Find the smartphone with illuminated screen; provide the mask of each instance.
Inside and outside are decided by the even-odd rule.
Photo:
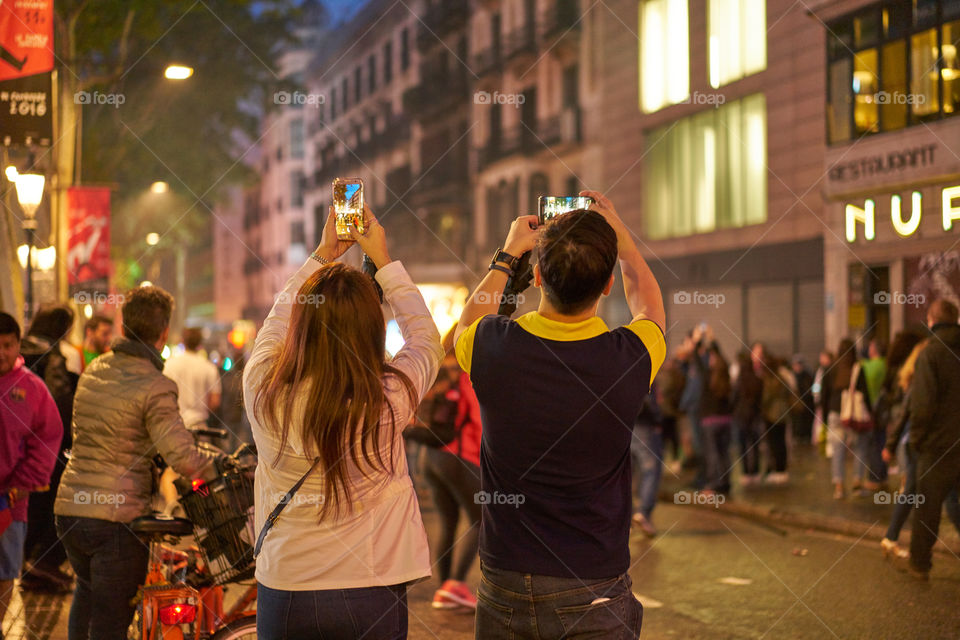
[[[554,217],[561,214],[580,209],[588,209],[594,202],[593,198],[582,196],[565,196],[561,197],[553,196],[540,196],[538,200],[538,208],[539,224],[542,225]]]
[[[364,208],[363,195],[363,181],[359,178],[336,178],[332,184],[332,191],[337,237],[344,240],[353,239],[348,228],[351,223],[355,225],[360,233],[365,233],[365,227],[363,213]]]

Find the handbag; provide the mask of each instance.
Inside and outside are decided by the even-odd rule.
[[[316,457],[311,466],[306,472],[286,493],[277,505],[268,516],[257,538],[253,556],[255,560],[258,557],[263,543],[268,532],[272,528],[282,512],[289,503],[308,477],[320,463],[320,457]]]
[[[864,432],[873,430],[875,425],[874,420],[863,392],[856,389],[861,371],[860,363],[856,363],[852,369],[848,388],[841,392],[841,406],[840,415],[843,426],[858,432]]]

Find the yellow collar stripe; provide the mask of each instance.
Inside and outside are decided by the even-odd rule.
[[[559,341],[575,341],[593,338],[608,332],[608,327],[602,319],[596,316],[580,322],[574,323],[560,322],[546,318],[534,311],[517,318],[516,322],[527,332],[544,339]]]

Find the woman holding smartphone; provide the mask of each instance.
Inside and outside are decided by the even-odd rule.
[[[427,540],[405,458],[401,432],[435,378],[443,354],[438,333],[422,297],[401,264],[388,258],[384,229],[364,206],[365,234],[351,226],[352,242],[338,239],[332,206],[319,246],[281,291],[259,334],[244,373],[244,396],[260,460],[256,473],[256,526],[259,536],[256,576],[258,583],[258,637],[264,639],[313,637],[398,639],[407,637],[406,586],[431,574]],[[366,274],[335,261],[356,241],[378,268],[376,276],[406,342],[393,360],[385,360],[385,321],[373,282]]]

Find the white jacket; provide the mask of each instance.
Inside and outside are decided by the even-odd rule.
[[[395,380],[383,386],[396,415],[396,432],[391,440],[385,428],[381,446],[386,458],[392,454],[394,474],[380,473],[366,479],[356,467],[350,469],[353,509],[349,514],[319,523],[317,515],[323,499],[323,468],[315,469],[269,531],[257,560],[256,579],[272,589],[292,591],[334,589],[393,585],[431,576],[429,552],[416,494],[409,476],[401,432],[416,410]],[[260,458],[255,477],[255,535],[259,533],[269,513],[312,464],[312,458],[304,457],[298,426],[291,425],[288,440],[276,463],[281,437],[259,423],[252,409],[263,376],[284,341],[295,297],[305,280],[321,266],[310,258],[287,283],[261,329],[244,373],[243,388],[247,411]],[[420,293],[401,264],[395,261],[381,268],[376,275],[406,343],[391,363],[410,378],[420,400],[435,380],[443,354],[439,334]],[[382,419],[389,425],[389,412],[385,404]]]

